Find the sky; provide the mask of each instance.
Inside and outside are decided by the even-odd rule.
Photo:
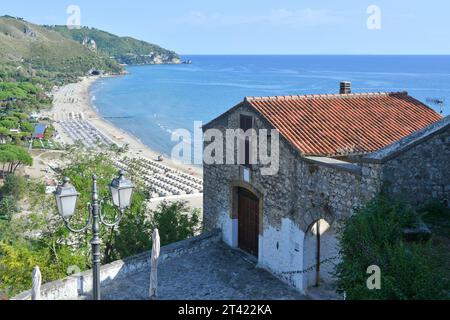
[[[67,10],[72,5],[79,6],[81,25],[98,28],[122,36],[130,36],[157,44],[182,54],[450,54],[450,0],[421,1],[417,0],[313,0],[172,0],[168,1],[154,0],[73,0],[69,1],[61,0],[18,1],[0,0],[0,15],[7,14],[24,18],[29,21],[40,24],[67,24],[68,18],[72,16]]]

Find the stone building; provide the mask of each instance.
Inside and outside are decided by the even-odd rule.
[[[347,86],[342,86],[341,94],[270,97],[249,97],[205,126],[205,153],[210,152],[215,161],[204,161],[204,224],[206,230],[221,229],[224,242],[257,258],[258,265],[303,292],[311,287],[332,281],[332,271],[339,258],[336,231],[341,221],[352,214],[355,207],[362,205],[375,196],[386,184],[394,194],[405,197],[414,192],[414,200],[425,201],[434,198],[448,201],[450,192],[448,159],[450,154],[449,119],[444,119],[430,108],[405,93],[373,93],[351,94]],[[280,162],[276,174],[262,174],[268,164],[259,157],[250,161],[249,150],[261,151],[262,146],[248,136],[237,138],[241,143],[227,141],[227,131],[256,129],[258,141],[268,140],[268,152]],[[275,130],[279,133],[279,148],[274,147],[273,134],[260,129]],[[224,152],[211,148],[212,143],[217,145],[217,137],[223,138]],[[222,133],[211,139],[207,133],[212,131]],[[241,162],[229,163],[230,157]]]

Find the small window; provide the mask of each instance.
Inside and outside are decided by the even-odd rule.
[[[250,169],[248,167],[244,167],[243,170],[243,181],[247,183],[250,183],[251,175]]]
[[[240,128],[246,132],[247,131],[253,128],[253,117],[244,115],[241,115],[240,118]]]

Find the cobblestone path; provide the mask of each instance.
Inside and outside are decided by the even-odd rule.
[[[210,245],[203,250],[164,261],[159,265],[159,300],[166,300],[301,300],[306,299],[305,297],[264,270],[255,267],[255,263],[250,261],[246,255],[238,251],[233,250],[221,243]],[[149,270],[133,274],[126,278],[111,284],[102,289],[102,300],[142,300],[147,298],[149,286]]]

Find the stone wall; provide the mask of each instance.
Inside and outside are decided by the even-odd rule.
[[[432,200],[440,201],[450,206],[450,117],[447,117],[436,123],[362,159],[365,166],[378,166],[383,187],[387,193],[402,201],[408,202],[414,205],[418,205],[426,203]]]
[[[298,197],[296,202],[296,206],[298,210],[297,217],[302,230],[306,231],[314,222],[322,218],[331,224],[338,223],[351,215],[356,207],[360,207],[375,196],[380,188],[379,183],[380,180],[378,172],[379,168],[366,166],[365,168],[352,164],[348,164],[345,168],[337,164],[329,164],[326,157],[323,161],[317,160],[299,159],[299,163],[296,175],[298,183]]]
[[[384,164],[382,174],[387,192],[400,199],[416,205],[426,203],[432,199],[450,204],[450,128],[432,137],[425,142],[417,145]]]
[[[45,284],[41,287],[41,300],[67,300],[74,299],[78,297],[90,297],[92,289],[92,270],[71,276],[65,279]],[[151,252],[147,252],[137,256],[115,262],[101,267],[100,277],[102,287],[130,276],[132,274],[148,269],[150,277],[150,266]],[[186,253],[196,252],[203,249],[211,243],[220,241],[220,230],[212,230],[211,232],[163,247],[161,249],[160,260],[161,262],[166,260],[175,258]],[[13,298],[12,300],[31,300],[31,291],[27,291]]]

